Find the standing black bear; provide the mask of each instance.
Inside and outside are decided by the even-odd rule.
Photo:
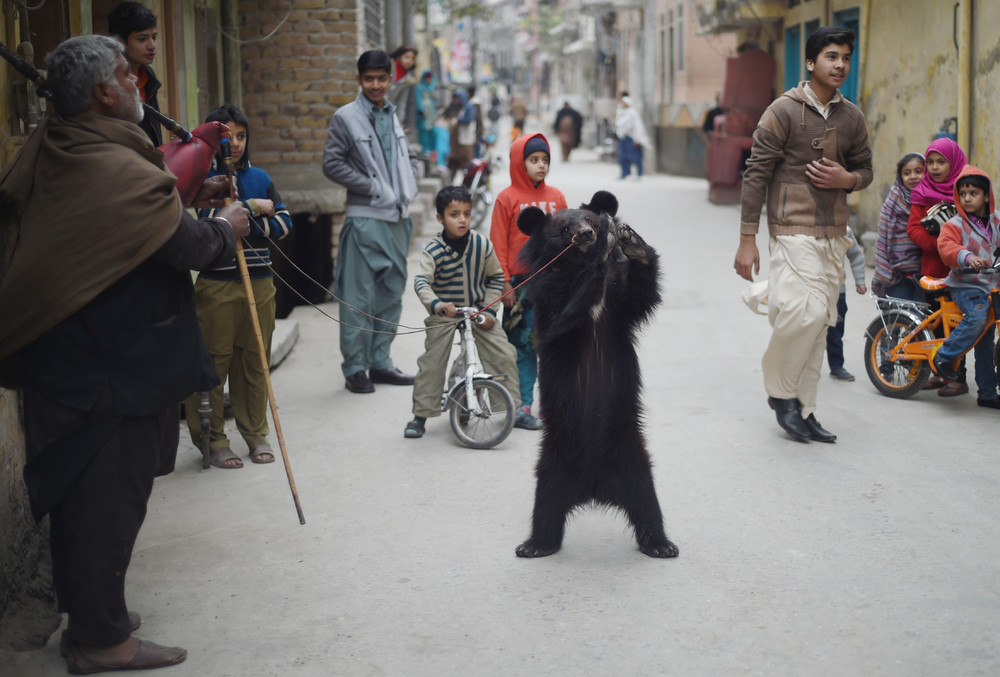
[[[520,253],[523,261],[537,271],[568,247],[568,251],[532,279],[529,296],[535,308],[538,345],[540,398],[545,420],[540,457],[536,469],[537,482],[531,536],[515,550],[519,557],[549,556],[561,548],[567,515],[577,507],[591,502],[617,507],[628,517],[641,552],[653,557],[676,557],[679,550],[666,536],[641,426],[641,375],[635,350],[636,332],[660,302],[657,253],[616,216],[618,201],[611,193],[600,191],[580,210],[564,210],[548,216],[535,207],[525,208],[518,218],[518,228],[531,237]]]

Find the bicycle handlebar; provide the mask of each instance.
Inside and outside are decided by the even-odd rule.
[[[1000,272],[1000,268],[996,267],[985,267],[980,269],[976,269],[971,267],[958,267],[953,270],[958,274],[990,274]]]
[[[467,318],[472,318],[477,325],[483,325],[486,319],[479,309],[472,307],[457,307],[456,310],[458,313],[463,315]]]

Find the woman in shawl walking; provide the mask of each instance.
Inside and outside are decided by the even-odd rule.
[[[452,102],[449,107],[447,115],[451,120],[451,136],[450,140],[451,150],[448,159],[448,168],[451,172],[451,181],[454,182],[457,173],[466,169],[474,157],[476,143],[482,132],[482,123],[476,107],[470,103],[467,92],[460,88],[453,93]]]
[[[615,128],[619,141],[619,162],[621,169],[620,179],[625,179],[631,174],[631,166],[635,164],[637,171],[636,181],[643,175],[643,148],[652,149],[652,143],[638,110],[634,107],[633,100],[626,93],[620,97],[620,102],[616,115]]]

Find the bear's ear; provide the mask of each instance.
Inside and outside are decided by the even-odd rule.
[[[618,207],[618,202],[616,197],[611,193],[607,191],[598,191],[593,196],[589,205],[585,205],[583,208],[596,213],[606,213],[612,216],[616,215]]]
[[[534,206],[523,209],[520,213],[517,220],[517,227],[526,235],[530,236],[539,228],[546,218],[546,214],[540,209]]]

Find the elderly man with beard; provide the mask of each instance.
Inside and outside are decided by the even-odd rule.
[[[249,233],[246,214],[238,201],[224,208],[216,218],[196,220],[186,212],[160,153],[137,125],[144,117],[138,91],[119,43],[107,36],[82,36],[61,43],[48,58],[48,79],[55,109],[38,127],[0,182],[0,386],[22,388],[27,457],[24,475],[34,517],[50,516],[54,580],[60,609],[69,615],[61,646],[71,673],[164,667],[184,661],[187,651],[132,638],[141,619],[125,605],[124,582],[134,543],[145,515],[154,477],[172,471],[178,443],[178,403],[191,392],[209,389],[218,382],[198,328],[189,270],[220,265],[234,256],[236,239]],[[207,180],[194,206],[222,207],[227,180]]]

